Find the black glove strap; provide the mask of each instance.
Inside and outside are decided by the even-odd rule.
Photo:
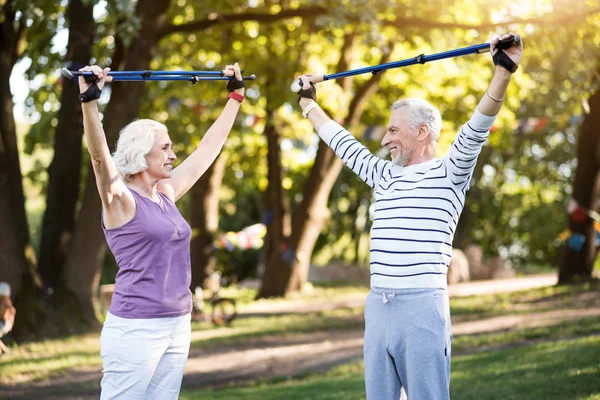
[[[493,56],[493,61],[495,65],[499,65],[507,70],[512,73],[516,71],[518,67],[516,63],[507,55],[501,50],[498,50]]]
[[[306,98],[311,99],[316,102],[316,88],[311,81],[309,88],[308,89],[304,88],[300,89],[298,92],[298,100],[299,102],[301,98]]]
[[[83,103],[93,101],[99,99],[101,94],[101,90],[98,87],[96,82],[94,82],[84,93],[80,93],[79,98],[80,102]]]
[[[245,87],[244,82],[243,80],[239,80],[234,76],[228,81],[227,86],[227,90],[228,88],[229,92],[232,92],[237,89],[243,88]]]

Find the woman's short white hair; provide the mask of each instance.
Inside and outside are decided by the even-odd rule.
[[[113,154],[113,159],[120,174],[122,179],[127,182],[130,181],[132,176],[147,169],[147,165],[145,157],[153,147],[155,142],[154,133],[162,130],[167,130],[166,126],[156,121],[148,119],[140,119],[132,122],[125,126],[120,132],[115,152]]]
[[[424,99],[416,98],[408,98],[394,102],[390,109],[393,111],[403,107],[407,107],[408,111],[406,114],[407,121],[413,129],[417,128],[421,123],[429,126],[431,141],[436,144],[440,136],[442,119],[441,121],[441,115],[438,109]]]

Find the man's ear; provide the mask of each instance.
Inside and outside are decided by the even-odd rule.
[[[424,124],[420,124],[418,128],[417,139],[418,141],[422,141],[428,138],[430,133],[430,129],[428,125]]]

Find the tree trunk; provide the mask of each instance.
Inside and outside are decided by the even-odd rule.
[[[191,221],[192,231],[191,252],[192,274],[192,289],[198,286],[207,288],[207,280],[216,269],[216,259],[213,249],[213,243],[218,229],[219,221],[218,215],[219,209],[219,193],[226,167],[226,158],[222,151],[215,161],[192,188],[192,206]]]
[[[11,192],[12,180],[19,179],[22,175],[17,175],[12,166],[11,158],[19,154],[14,152],[8,137],[14,135],[14,120],[8,123],[7,119],[8,111],[12,114],[12,97],[4,95],[4,85],[0,83],[0,104],[2,116],[0,123],[0,266],[0,280],[9,283],[14,294],[19,291],[23,273],[27,270],[27,264],[23,244],[19,234],[25,228],[20,222],[18,207],[14,206],[11,200]],[[3,74],[0,68],[0,79],[4,82]]]
[[[0,279],[9,283],[13,289],[13,293],[18,292],[22,273],[27,270],[24,249],[28,236],[28,231],[24,205],[24,201],[15,122],[14,120],[12,94],[10,89],[9,80],[13,67],[16,61],[16,45],[19,38],[13,27],[15,15],[10,1],[3,12],[5,20],[0,24],[0,84],[0,185],[0,263],[3,267],[1,271]]]
[[[47,205],[44,215],[40,248],[38,270],[45,288],[54,288],[60,275],[73,233],[75,210],[80,186],[83,121],[81,107],[78,98],[79,88],[76,81],[64,79],[61,97],[61,106],[58,117],[58,123],[55,133],[54,156],[48,171]],[[93,15],[93,4],[83,5],[81,0],[71,0],[68,9],[69,31],[66,60],[72,62],[72,69],[78,69],[88,64],[91,56],[95,26]]]
[[[44,317],[40,301],[41,283],[35,269],[35,253],[29,241],[28,228],[25,211],[15,125],[13,113],[13,104],[9,84],[9,78],[12,67],[7,68],[4,51],[0,55],[0,207],[0,281],[10,283],[14,306],[19,310],[13,330],[14,339],[21,340],[26,339]]]
[[[82,205],[74,231],[72,243],[60,278],[53,296],[53,304],[57,311],[56,319],[64,328],[73,332],[80,332],[90,329],[95,329],[99,327],[98,317],[96,313],[96,297],[102,265],[106,248],[106,244],[100,224],[101,218],[101,202],[96,187],[92,166],[88,165],[88,172]]]
[[[577,156],[578,161],[573,188],[573,199],[586,210],[593,209],[595,193],[594,189],[600,166],[600,88],[589,99],[589,112],[584,118],[579,131]],[[568,224],[569,229],[572,233],[585,235],[585,242],[579,251],[565,244],[562,250],[559,272],[559,284],[567,283],[582,280],[591,280],[593,267],[596,257],[596,252],[593,222],[592,218],[587,218],[583,221],[574,220],[571,214]]]
[[[266,298],[284,295],[285,285],[289,279],[289,273],[291,269],[290,260],[285,258],[289,253],[287,242],[290,234],[290,217],[288,208],[285,201],[285,193],[282,186],[283,174],[281,155],[281,138],[274,121],[275,111],[267,105],[267,113],[264,133],[267,138],[268,148],[268,186],[264,197],[265,201],[266,222],[268,230],[264,246],[264,252],[265,268],[263,273],[261,289],[258,294],[257,298]]]
[[[205,288],[209,288],[209,278],[216,269],[216,257],[213,245],[219,225],[219,194],[225,172],[226,163],[225,152],[221,152],[213,163],[192,188],[192,211],[191,216],[192,238],[190,246],[192,275],[191,291],[198,286]],[[231,48],[231,27],[224,29],[221,39],[221,52],[223,59]]]
[[[13,330],[14,339],[21,340],[26,339],[30,332],[34,332],[38,321],[42,320],[44,316],[39,299],[41,284],[35,270],[35,253],[29,241],[29,237],[25,211],[15,125],[13,113],[13,104],[9,86],[9,77],[12,67],[7,68],[4,51],[0,55],[0,207],[0,280],[11,284],[13,302],[18,311]]]
[[[24,338],[27,333],[33,331],[36,324],[43,316],[39,300],[40,282],[35,270],[35,254],[30,242],[24,199],[15,121],[13,111],[14,106],[10,89],[9,80],[13,67],[20,56],[18,52],[17,45],[25,30],[25,17],[21,18],[15,30],[15,1],[8,0],[4,5],[0,25],[0,266],[0,281],[7,281],[11,286],[14,303],[19,312],[12,332],[16,339]]]
[[[65,317],[74,310],[87,327],[99,326],[95,308],[97,287],[106,248],[106,242],[101,227],[101,202],[96,186],[95,177],[90,166],[80,213],[75,228],[71,246],[59,284],[56,304],[61,304]],[[127,60],[123,63],[116,61],[127,70],[148,70],[151,59],[155,56],[159,38],[157,33],[158,29],[165,21],[169,0],[139,0],[136,14],[140,17],[141,25],[140,31],[132,43],[127,53]],[[113,85],[111,99],[105,111],[104,128],[110,146],[116,143],[120,129],[137,117],[144,86],[137,82],[118,82]]]
[[[267,232],[264,242],[262,259],[264,268],[260,271],[261,287],[256,298],[265,298],[283,295],[286,286],[289,279],[290,257],[289,239],[291,232],[291,217],[289,203],[282,184],[284,176],[281,147],[281,137],[276,122],[276,112],[282,104],[279,88],[274,80],[268,79],[264,89],[266,97],[266,115],[264,133],[266,137],[268,147],[267,156],[268,174],[267,172],[268,185],[264,197],[265,221]],[[277,63],[268,63],[267,72],[270,77],[277,74]],[[272,42],[268,48],[270,57],[275,60],[277,56],[271,47],[275,46]],[[272,38],[275,34],[270,28],[266,35]]]
[[[320,141],[315,163],[305,186],[304,197],[299,209],[293,220],[293,233],[290,245],[295,251],[295,258],[290,271],[291,275],[285,290],[286,295],[294,291],[302,289],[307,280],[308,270],[313,249],[321,231],[330,217],[330,212],[328,208],[328,199],[337,178],[343,166],[343,162],[326,143]]]

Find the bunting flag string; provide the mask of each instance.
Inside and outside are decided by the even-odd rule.
[[[600,214],[593,210],[589,210],[582,206],[573,199],[570,199],[567,209],[570,219],[575,223],[584,223],[588,217],[593,221],[594,227],[594,247],[600,247]],[[569,248],[575,251],[580,251],[583,247],[586,241],[586,237],[583,233],[573,232],[568,228],[561,232],[558,237],[560,241],[565,243]]]
[[[233,251],[235,249],[247,250],[252,249],[259,249],[263,247],[264,243],[264,237],[266,234],[267,229],[265,224],[259,223],[247,227],[238,232],[227,232],[219,235],[212,245],[217,249],[224,249],[229,252]]]

